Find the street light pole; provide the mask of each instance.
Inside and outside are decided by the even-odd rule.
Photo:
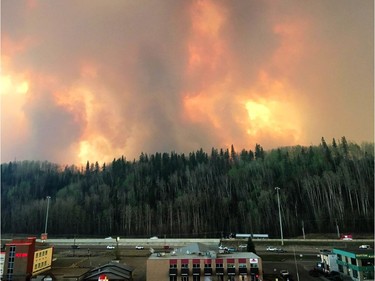
[[[49,204],[51,197],[49,196],[45,197],[47,198],[47,206],[46,215],[45,226],[45,230],[44,232],[47,236],[47,230],[48,216],[49,208]]]
[[[275,189],[277,192],[278,203],[279,219],[280,226],[281,238],[281,245],[284,245],[283,236],[282,224],[281,213],[280,201],[279,192],[280,188],[279,187],[275,187]]]

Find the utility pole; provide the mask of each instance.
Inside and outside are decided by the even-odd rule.
[[[47,198],[47,208],[46,213],[45,226],[45,230],[44,232],[47,236],[47,232],[48,216],[49,208],[49,204],[51,197],[49,196],[45,197]]]
[[[279,187],[275,187],[275,188],[277,192],[278,203],[279,217],[280,228],[281,238],[281,245],[284,245],[283,234],[282,223],[281,212],[280,199],[279,192],[280,188]]]
[[[304,221],[302,221],[302,227],[303,239],[305,239],[305,234],[304,225]]]

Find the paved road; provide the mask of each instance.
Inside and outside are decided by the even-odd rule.
[[[314,266],[314,262],[312,261],[297,261],[297,262],[290,260],[285,260],[287,261],[279,262],[265,262],[263,263],[264,273],[267,274],[279,274],[280,270],[281,270],[285,269],[289,271],[293,277],[294,281],[316,281],[320,279],[309,275],[308,271]],[[272,279],[270,280],[274,280],[276,279]],[[279,280],[281,280],[280,277]]]

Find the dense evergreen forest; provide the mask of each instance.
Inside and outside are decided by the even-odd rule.
[[[265,151],[259,144],[252,150],[235,151],[233,146],[229,149],[212,149],[210,153],[199,150],[188,155],[172,153],[141,154],[138,160],[129,161],[122,157],[106,164],[87,163],[86,167],[67,166],[61,167],[53,163],[36,161],[18,161],[1,164],[1,221],[2,233],[24,233],[37,235],[44,232],[47,203],[46,197],[50,196],[48,223],[49,236],[98,236],[119,235],[123,237],[149,237],[155,235],[162,237],[218,237],[229,232],[246,233],[266,233],[273,237],[280,236],[277,193],[274,187],[280,187],[280,198],[284,237],[302,236],[302,225],[306,233],[336,233],[338,226],[341,232],[374,232],[374,144],[355,144],[342,137],[339,141],[333,140],[328,145],[323,137],[320,145],[307,147],[297,146]]]

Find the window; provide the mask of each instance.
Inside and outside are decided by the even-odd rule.
[[[187,269],[188,267],[189,269],[189,259],[181,259],[181,268]]]
[[[193,259],[192,263],[193,261],[193,268],[200,268],[200,260],[198,259]]]
[[[358,278],[358,271],[353,269],[353,276],[354,278]]]
[[[170,268],[177,268],[177,264],[170,264]]]
[[[170,276],[169,280],[172,281],[177,281],[177,276]]]
[[[189,281],[189,277],[187,276],[181,276],[181,281]]]
[[[216,263],[216,268],[223,268],[223,264],[221,263]]]
[[[364,259],[360,260],[362,261],[362,266],[373,266],[374,264],[374,259]]]
[[[357,262],[355,258],[351,258],[351,264],[356,265],[357,265]]]
[[[198,275],[194,275],[193,277],[193,281],[200,281],[200,276]]]
[[[339,254],[337,254],[337,259],[341,261],[342,260],[342,256]]]
[[[205,263],[204,267],[207,268],[211,268],[211,264]]]
[[[15,256],[16,246],[12,245],[14,246],[10,246],[9,250],[8,263],[8,267],[6,275],[6,279],[5,280],[9,281],[13,280],[14,264],[14,260]]]

